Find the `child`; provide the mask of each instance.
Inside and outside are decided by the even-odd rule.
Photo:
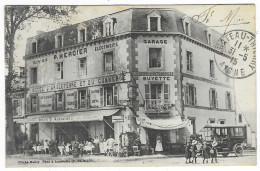
[[[196,165],[197,151],[197,146],[196,146],[198,142],[197,140],[193,140],[192,143],[192,144],[191,148],[193,161],[192,160],[193,165],[195,163]]]
[[[203,165],[206,159],[206,163],[208,163],[208,159],[210,158],[210,149],[211,149],[207,143],[206,142],[205,140],[203,143],[202,151],[203,161]]]
[[[190,158],[191,160],[191,142],[187,142],[186,149],[185,147],[185,152],[186,164],[191,163]]]

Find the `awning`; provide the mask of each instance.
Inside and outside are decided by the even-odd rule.
[[[161,130],[169,130],[182,128],[187,126],[188,125],[188,121],[182,121],[181,117],[179,116],[175,116],[165,119],[151,119],[146,116],[142,116],[144,117],[140,117],[140,122],[139,120],[140,126],[147,128]]]
[[[111,109],[107,110],[101,110],[89,111],[70,113],[51,114],[39,115],[28,116],[24,121],[25,123],[29,123],[50,122],[55,123],[68,122],[72,122],[91,121],[102,121],[104,116],[110,116],[118,112],[121,109]]]
[[[25,119],[23,118],[14,118],[13,121],[17,123],[24,123],[25,121]]]

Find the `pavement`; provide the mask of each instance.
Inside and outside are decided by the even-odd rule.
[[[35,154],[32,156],[26,156],[22,154],[18,154],[14,155],[10,155],[6,156],[6,167],[64,167],[69,166],[80,167],[84,167],[117,166],[180,166],[178,165],[185,166],[195,166],[191,164],[185,164],[185,160],[183,155],[165,155],[161,154],[151,155],[138,156],[120,157],[112,157],[100,155],[89,155],[81,157],[75,158],[71,156],[61,156],[53,157],[47,154]],[[218,156],[219,163],[213,165],[221,165],[219,166],[228,165],[256,165],[256,151],[249,151],[244,153],[243,157],[235,157],[234,153],[227,157]],[[201,156],[197,160],[197,165],[203,165]]]

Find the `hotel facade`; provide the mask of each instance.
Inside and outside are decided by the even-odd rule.
[[[132,8],[76,24],[64,27],[50,32],[42,33],[27,39],[25,56],[26,80],[25,105],[26,110],[24,119],[15,121],[26,123],[29,139],[36,141],[40,141],[48,139],[55,139],[59,141],[84,140],[90,136],[94,138],[102,134],[106,140],[111,136],[118,142],[121,133],[136,131],[140,136],[141,143],[155,146],[155,140],[158,133],[163,139],[163,145],[183,143],[189,140],[191,134],[198,133],[207,123],[236,124],[235,99],[232,79],[226,76],[217,68],[214,57],[221,58],[227,55],[225,50],[220,51],[214,47],[221,36],[218,32],[193,20],[184,14],[173,9],[162,9]],[[223,49],[228,48],[224,41]]]

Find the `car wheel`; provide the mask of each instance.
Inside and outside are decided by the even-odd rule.
[[[243,150],[242,146],[236,146],[235,150],[235,154],[237,157],[241,157],[243,154]]]

